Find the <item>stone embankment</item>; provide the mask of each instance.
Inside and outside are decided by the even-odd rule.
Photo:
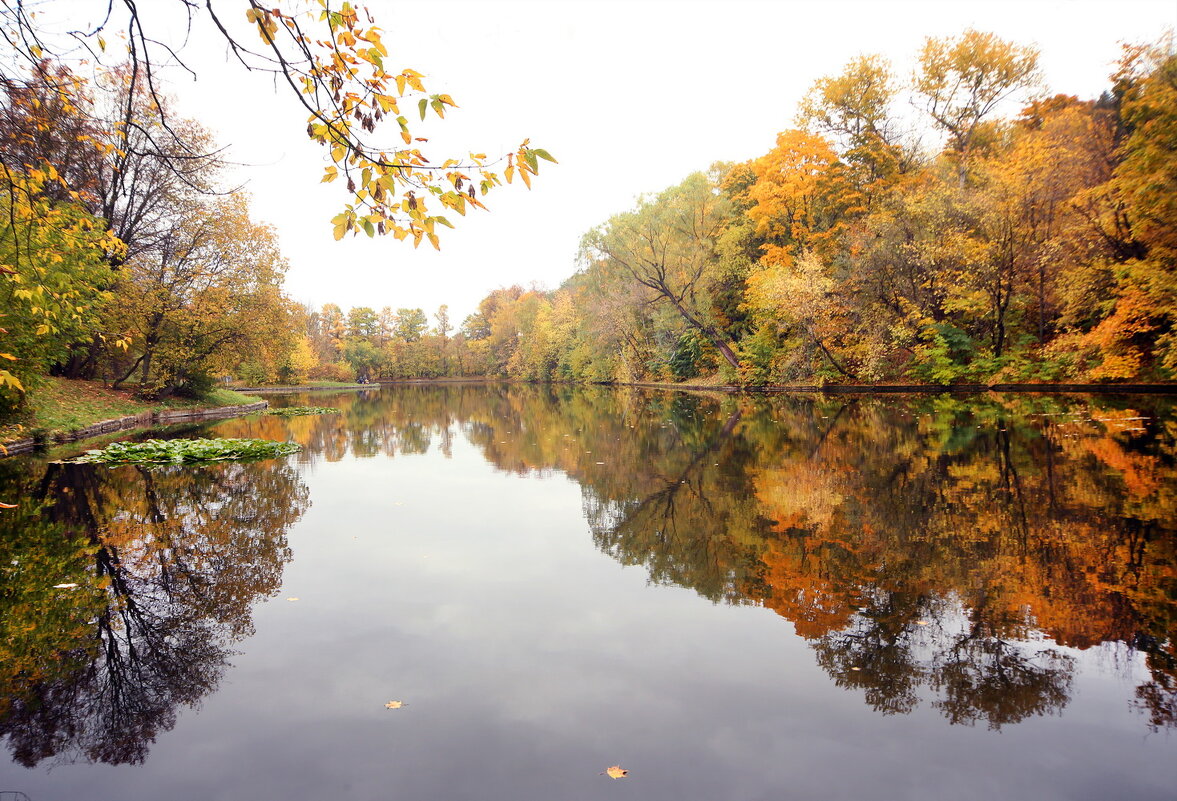
[[[249,394],[272,393],[278,394],[287,393],[360,389],[377,389],[381,384],[374,382],[366,384],[345,384],[326,386],[300,386],[296,385],[286,386],[243,387],[233,386],[229,387],[234,391]]]
[[[199,409],[168,409],[131,415],[98,422],[66,433],[58,433],[51,438],[53,443],[71,442],[123,430],[233,417],[264,409],[270,404],[266,401],[259,401],[251,404]],[[26,438],[3,443],[6,453],[0,452],[0,456],[24,453],[37,449],[39,442],[34,438]]]

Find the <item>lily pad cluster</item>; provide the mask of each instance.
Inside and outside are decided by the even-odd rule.
[[[273,408],[266,410],[265,414],[281,416],[295,416],[329,414],[338,413],[339,408],[329,407],[299,406],[292,406],[286,407]]]
[[[256,439],[224,438],[215,439],[205,438],[201,439],[146,440],[137,442],[115,442],[101,449],[90,450],[72,461],[76,463],[142,463],[171,464],[272,458],[297,453],[302,447],[295,443]]]

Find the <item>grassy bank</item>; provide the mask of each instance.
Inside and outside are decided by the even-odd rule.
[[[167,409],[206,408],[247,404],[259,399],[226,389],[216,389],[201,398],[170,398],[154,401],[145,401],[134,398],[131,392],[113,390],[103,386],[102,382],[78,381],[49,377],[44,380],[31,395],[28,407],[15,419],[0,427],[0,442],[31,436],[51,438],[56,434],[64,434],[104,420]]]

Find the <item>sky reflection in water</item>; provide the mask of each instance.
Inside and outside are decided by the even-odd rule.
[[[1177,423],[1165,399],[738,399],[597,389],[449,386],[276,398],[274,404],[335,405],[340,415],[283,419],[257,416],[207,427],[215,435],[296,439],[306,450],[286,461],[154,470],[0,462],[6,497],[21,497],[21,509],[0,521],[0,564],[18,563],[4,575],[5,704],[0,724],[12,761],[0,768],[0,789],[50,799],[458,799],[1158,798],[1170,795],[1176,779],[1174,635]],[[599,773],[616,763],[632,772],[616,782]]]

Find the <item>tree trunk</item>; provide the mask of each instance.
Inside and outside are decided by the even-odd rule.
[[[737,370],[741,367],[739,360],[731,346],[714,327],[707,325],[696,318],[688,311],[672,296],[663,291],[663,296],[667,298],[684,319],[689,324],[705,335],[708,339],[724,357],[731,366]]]

